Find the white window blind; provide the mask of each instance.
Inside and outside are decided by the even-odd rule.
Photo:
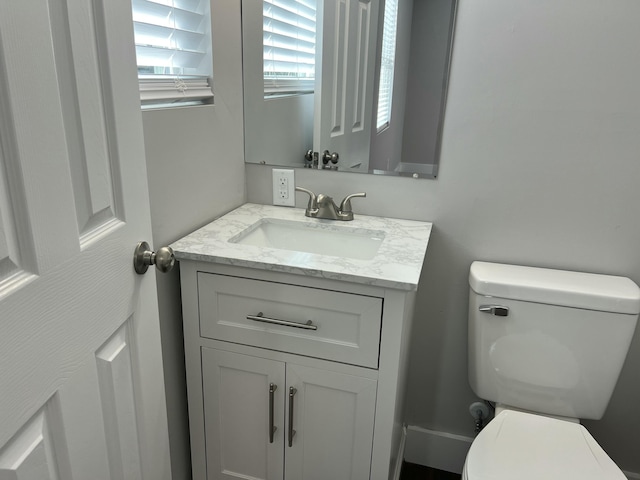
[[[379,130],[390,124],[392,103],[394,74],[396,44],[397,22],[398,0],[386,0],[385,4],[383,34],[381,57],[381,65],[378,98],[377,129]]]
[[[135,41],[142,104],[157,103],[169,103],[189,101],[210,102],[213,97],[210,81],[212,71],[210,21],[210,0],[132,0]]]
[[[263,0],[263,50],[265,95],[281,95],[313,92],[315,76],[316,13],[316,0]]]

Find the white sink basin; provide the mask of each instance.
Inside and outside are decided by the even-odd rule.
[[[233,243],[330,256],[366,260],[374,258],[385,237],[384,232],[335,224],[298,222],[271,218],[263,218],[230,239],[229,242]]]

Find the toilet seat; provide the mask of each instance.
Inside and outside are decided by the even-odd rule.
[[[471,446],[465,464],[462,478],[470,480],[538,480],[542,479],[583,480],[626,480],[625,476],[583,426],[578,423],[512,410],[504,410],[497,415],[481,432]]]

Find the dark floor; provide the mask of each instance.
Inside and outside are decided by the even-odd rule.
[[[410,463],[404,462],[402,468],[400,480],[460,480],[461,476],[457,474],[443,471]]]

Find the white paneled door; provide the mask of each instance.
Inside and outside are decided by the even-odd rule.
[[[0,480],[68,480],[137,479],[160,480],[170,478],[167,429],[154,272],[141,276],[133,272],[132,257],[136,243],[151,237],[146,173],[129,0],[1,0],[0,9]]]
[[[326,150],[339,153],[339,169],[343,171],[367,172],[369,168],[369,157],[373,118],[374,71],[379,7],[379,1],[367,0],[328,0],[318,3],[317,24],[323,27],[318,29],[318,39],[316,43],[316,71],[314,125],[314,150],[321,153]]]

